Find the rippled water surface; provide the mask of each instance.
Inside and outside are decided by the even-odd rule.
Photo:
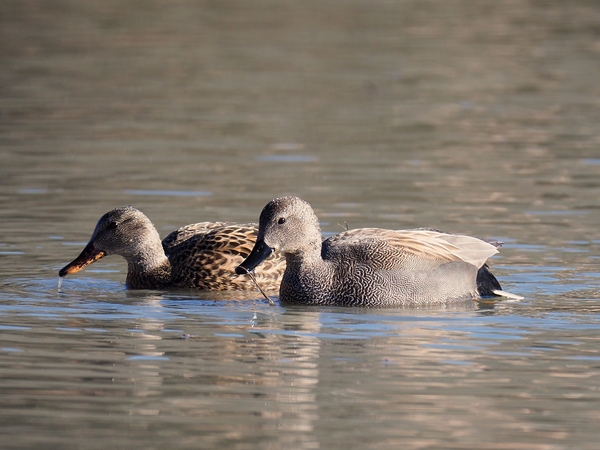
[[[600,185],[600,6],[594,1],[286,1],[6,1],[0,3],[0,444],[1,448],[234,448],[596,449],[600,416],[600,236],[598,232]],[[427,309],[303,308],[269,304],[254,292],[228,301],[213,293],[126,291],[125,262],[109,256],[58,284],[57,271],[81,251],[102,213],[128,203],[147,213],[163,236],[180,225],[201,221],[256,221],[263,205],[274,196],[298,194],[313,204],[326,234],[363,226],[406,228],[427,226],[506,242],[489,264],[505,288],[526,298],[520,302],[470,303]]]

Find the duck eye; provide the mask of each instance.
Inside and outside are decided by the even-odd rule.
[[[111,221],[108,225],[108,228],[111,229],[116,229],[118,225],[119,224],[115,221]]]
[[[281,217],[280,219],[279,217],[278,224],[283,224],[287,221],[286,220],[284,217]]]

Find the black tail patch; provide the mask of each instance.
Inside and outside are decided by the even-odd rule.
[[[477,287],[480,297],[489,297],[498,296],[493,292],[496,290],[503,290],[500,284],[493,274],[491,273],[487,264],[485,264],[478,270],[477,277]]]

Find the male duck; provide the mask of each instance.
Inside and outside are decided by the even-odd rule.
[[[126,283],[129,289],[190,288],[213,291],[254,289],[255,285],[249,277],[237,277],[234,270],[249,254],[257,236],[257,224],[236,224],[221,222],[212,223],[208,222],[187,225],[171,233],[161,242],[158,232],[146,215],[131,206],[115,208],[103,215],[98,222],[89,242],[78,257],[58,272],[60,277],[77,272],[106,255],[119,254],[127,260],[128,268]],[[278,290],[286,262],[281,255],[273,255],[256,275],[257,282],[266,290]]]
[[[280,286],[280,299],[285,302],[315,305],[367,306],[375,307],[432,304],[474,297],[496,295],[520,298],[501,290],[500,284],[487,268],[486,260],[497,252],[496,246],[473,237],[448,234],[431,229],[395,230],[368,228],[349,230],[322,241],[318,219],[308,202],[296,197],[276,198],[267,204],[260,215],[258,237],[250,256],[235,270],[239,275],[251,271],[275,250],[285,254],[287,267]]]

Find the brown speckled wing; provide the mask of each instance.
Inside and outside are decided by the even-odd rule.
[[[191,238],[200,235],[204,235],[213,229],[231,225],[231,223],[225,222],[199,222],[201,223],[190,224],[180,228],[167,235],[162,242],[163,249],[168,256],[175,248],[179,245]]]
[[[232,224],[223,223],[208,227],[199,227],[194,231],[188,227],[178,230],[179,234],[176,238],[172,239],[169,248],[169,257],[174,270],[174,281],[178,286],[210,290],[249,290],[256,289],[251,279],[247,276],[239,276],[235,274],[235,269],[250,253],[256,240],[257,228],[256,224]],[[277,290],[285,268],[285,263],[281,255],[273,255],[256,270],[256,277],[263,290]]]

